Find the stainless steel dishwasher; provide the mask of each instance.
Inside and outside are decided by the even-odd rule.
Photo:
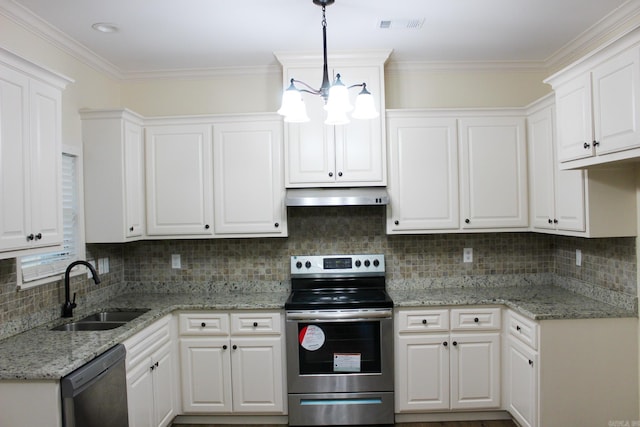
[[[61,384],[63,427],[128,427],[128,420],[125,361],[126,350],[122,344],[118,344],[100,355],[88,363],[62,378]]]

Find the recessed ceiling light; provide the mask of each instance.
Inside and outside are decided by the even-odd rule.
[[[96,23],[92,25],[93,29],[99,32],[106,33],[114,33],[118,31],[118,27],[116,25],[109,23]]]

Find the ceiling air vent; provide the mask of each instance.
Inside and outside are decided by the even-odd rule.
[[[384,20],[379,21],[379,29],[412,29],[416,30],[421,29],[425,21],[425,18],[420,19],[406,19]]]

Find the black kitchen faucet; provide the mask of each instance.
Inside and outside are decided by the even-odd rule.
[[[80,265],[85,265],[90,271],[95,284],[100,284],[100,279],[95,269],[89,262],[80,260],[70,263],[65,272],[64,280],[65,284],[65,302],[62,309],[62,318],[73,317],[73,309],[77,306],[75,302],[76,298],[76,294],[74,291],[73,297],[73,301],[70,300],[70,285],[69,280],[70,272],[75,266]]]

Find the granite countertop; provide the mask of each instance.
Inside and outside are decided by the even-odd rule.
[[[396,307],[425,307],[467,305],[503,305],[533,320],[604,318],[637,317],[636,312],[599,301],[570,291],[558,286],[550,285],[535,285],[537,286],[489,287],[464,287],[394,290],[389,291]]]
[[[172,293],[127,294],[112,299],[99,306],[76,309],[74,320],[91,313],[108,309],[151,309],[139,317],[116,329],[104,331],[78,332],[50,331],[51,327],[70,321],[62,318],[0,341],[0,380],[57,380],[91,360],[114,345],[122,342],[160,318],[177,310],[233,310],[254,309],[277,310],[283,309],[288,293],[280,292],[256,292],[250,293],[230,292],[226,294]],[[532,319],[539,320],[560,319],[623,317],[636,317],[637,313],[595,300],[552,285],[537,286],[433,288],[389,291],[396,307],[427,307],[440,306],[502,304]]]

